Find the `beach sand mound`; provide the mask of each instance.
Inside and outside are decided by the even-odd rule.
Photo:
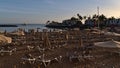
[[[12,38],[4,36],[5,35],[0,35],[0,44],[3,43],[11,43],[12,42]]]
[[[102,42],[98,42],[94,43],[95,45],[96,46],[100,47],[113,48],[120,48],[120,42],[112,40],[110,41]]]

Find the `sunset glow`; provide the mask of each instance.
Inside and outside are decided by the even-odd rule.
[[[109,17],[113,16],[118,18],[119,16],[120,18],[120,12],[119,14],[120,8],[119,9],[120,3],[119,5],[120,1],[120,0],[0,0],[0,23],[25,23],[23,22],[32,23],[46,23],[47,20],[51,20],[51,21],[53,20],[61,22],[61,21],[65,19],[70,19],[68,18],[75,16],[75,18],[77,13],[78,13],[82,15],[83,16],[87,16],[92,15],[97,13],[97,6],[101,7],[100,8],[100,14],[103,14],[107,16],[108,17]]]

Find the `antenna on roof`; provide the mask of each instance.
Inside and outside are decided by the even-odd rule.
[[[99,17],[99,6],[97,6],[97,13]]]
[[[97,10],[98,18],[98,30],[99,28],[99,23],[100,25],[99,20],[99,6],[97,6]]]

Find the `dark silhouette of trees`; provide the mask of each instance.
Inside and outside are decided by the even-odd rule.
[[[103,14],[99,16],[98,19],[100,22],[100,24],[104,24],[105,20],[107,19],[105,15],[104,16]]]
[[[77,14],[77,17],[79,18],[73,17],[69,18],[71,19],[63,20],[63,22],[61,23],[53,21],[52,22],[48,21],[47,22],[49,27],[52,27],[50,26],[55,27],[69,28],[77,28],[75,27],[80,28],[82,27],[83,28],[99,27],[101,29],[105,28],[106,27],[110,27],[112,22],[113,26],[114,24],[118,25],[119,23],[119,21],[120,19],[115,19],[117,18],[113,17],[108,18],[104,15],[103,14],[99,15],[94,14],[93,16],[88,16],[90,17],[84,16],[83,17],[79,14]],[[82,20],[86,21],[85,22],[83,25]]]
[[[77,14],[78,17],[81,21],[83,18],[81,15]]]
[[[87,18],[87,16],[83,16],[83,19],[86,20]]]
[[[78,20],[77,18],[73,17],[71,17],[72,22],[73,21]]]
[[[107,20],[106,16],[102,14],[102,16],[101,14],[98,18],[98,23],[100,27],[100,29],[103,29],[106,25],[106,20]]]
[[[46,23],[47,24],[51,23],[50,22],[49,19]]]

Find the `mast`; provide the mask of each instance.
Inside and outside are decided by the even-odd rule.
[[[99,17],[99,6],[97,6],[97,13]]]
[[[98,30],[99,28],[99,23],[100,25],[99,20],[99,6],[97,6],[97,10],[98,18]]]

